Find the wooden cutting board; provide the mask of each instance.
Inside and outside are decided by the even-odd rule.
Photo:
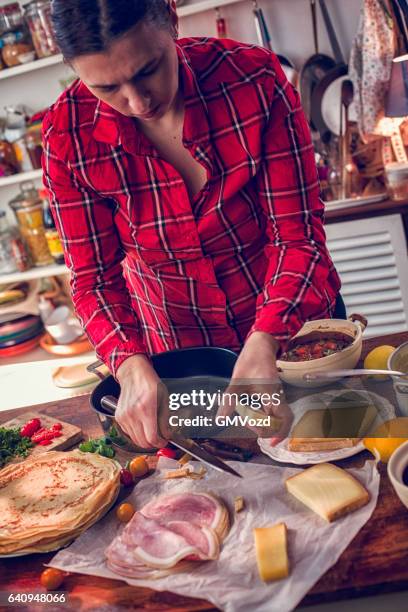
[[[0,425],[6,428],[20,428],[26,423],[32,419],[39,418],[41,422],[41,427],[49,428],[56,423],[61,423],[62,427],[61,432],[62,436],[52,440],[50,444],[46,446],[36,445],[30,450],[29,456],[36,456],[42,453],[52,450],[65,450],[70,448],[83,438],[82,430],[76,426],[66,422],[58,420],[50,416],[44,414],[33,412],[26,412]],[[11,462],[15,463],[25,459],[21,457],[17,457]]]

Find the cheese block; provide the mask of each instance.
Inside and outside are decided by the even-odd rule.
[[[352,476],[346,471],[332,464],[326,463],[315,465],[286,480],[286,489],[296,498],[328,522],[331,522],[367,504],[371,498],[368,491]]]
[[[289,563],[287,551],[287,531],[285,523],[280,523],[273,526],[254,529],[255,544],[258,569],[260,577],[264,582],[268,582],[282,579],[289,575]]]

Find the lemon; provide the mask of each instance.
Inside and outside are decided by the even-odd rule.
[[[364,360],[364,369],[376,369],[387,370],[388,368],[387,364],[389,356],[395,351],[395,347],[388,345],[383,345],[375,348],[370,351],[367,355]],[[379,375],[371,376],[381,381],[387,377]]]
[[[368,437],[363,440],[365,446],[376,458],[379,457],[382,462],[387,463],[393,452],[402,444],[408,440],[408,417],[399,417],[390,420],[380,425],[371,435],[373,437]]]

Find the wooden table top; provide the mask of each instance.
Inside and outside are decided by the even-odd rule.
[[[379,499],[374,513],[333,567],[323,576],[302,601],[303,605],[408,589],[408,513],[397,497],[386,474],[386,466],[380,465],[381,477]],[[69,593],[68,603],[56,606],[56,610],[74,610],[83,611],[108,610],[112,612],[123,610],[185,611],[214,610],[213,606],[205,601],[181,596],[166,592],[157,592],[149,589],[132,587],[119,580],[111,580],[71,573],[65,580],[61,589]],[[57,402],[0,413],[1,422],[5,422],[17,414],[31,410],[36,410],[80,426],[86,436],[100,436],[102,432],[98,419],[89,406],[89,395]],[[53,554],[31,555],[25,557],[0,560],[0,591],[23,592],[43,591],[38,579],[45,563],[49,562]],[[363,356],[376,345],[387,344],[397,346],[408,339],[408,334],[396,334],[364,341]],[[366,452],[338,463],[344,467],[360,465],[371,456]],[[20,605],[19,610],[33,611],[35,607]]]

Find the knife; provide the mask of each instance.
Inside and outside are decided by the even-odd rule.
[[[241,475],[219,458],[202,448],[195,442],[192,439],[184,438],[172,430],[170,441],[173,445],[213,468],[219,471],[228,473],[240,478],[242,477]],[[101,397],[101,406],[110,413],[114,415],[117,405],[117,399],[110,395]]]
[[[303,375],[303,379],[307,381],[313,381],[328,380],[341,377],[346,377],[368,375],[382,375],[396,377],[407,377],[408,373],[400,372],[400,371],[376,369],[340,369],[325,372],[307,373]]]

